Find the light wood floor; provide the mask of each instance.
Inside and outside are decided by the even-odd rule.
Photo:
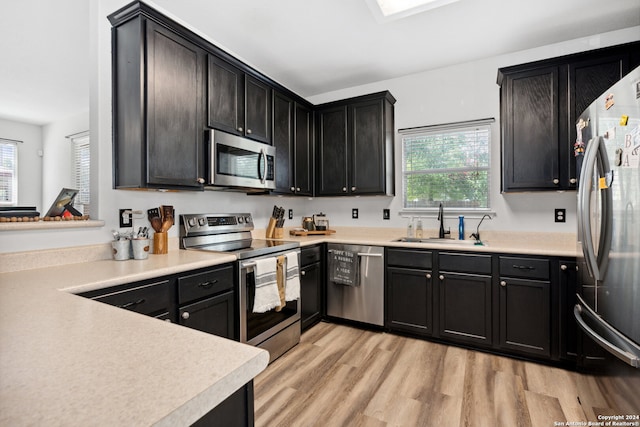
[[[548,366],[385,333],[361,330],[353,327],[322,322],[303,334],[299,345],[274,362],[254,380],[256,426],[462,426],[554,426],[554,422],[597,421],[597,414],[640,414],[640,409],[637,405],[640,383],[591,376]]]

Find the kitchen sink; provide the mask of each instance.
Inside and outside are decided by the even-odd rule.
[[[393,242],[400,242],[423,243],[429,243],[448,244],[471,245],[476,245],[476,240],[460,240],[449,238],[428,237],[426,238],[417,238],[403,237],[398,239],[393,240]],[[479,243],[479,245],[484,245],[484,243]]]

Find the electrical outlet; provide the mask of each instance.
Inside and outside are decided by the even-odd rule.
[[[133,226],[132,219],[132,210],[130,209],[119,209],[119,227],[122,228],[126,228],[131,227]]]
[[[358,208],[353,208],[352,211],[352,219],[358,219],[359,215],[359,211]]]
[[[288,212],[288,219],[291,220],[293,219],[293,209],[289,209]]]
[[[562,223],[566,222],[566,209],[555,209],[555,215],[554,213],[555,218],[555,222],[562,222]]]
[[[389,220],[390,218],[390,209],[383,209],[383,220]]]

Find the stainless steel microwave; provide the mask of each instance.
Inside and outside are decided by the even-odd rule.
[[[275,147],[216,130],[207,130],[208,136],[208,149],[209,159],[208,181],[206,186],[214,189],[227,188],[231,190],[235,189],[239,190],[260,191],[275,189],[275,157],[276,151]]]

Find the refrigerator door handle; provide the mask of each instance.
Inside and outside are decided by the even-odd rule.
[[[597,258],[595,252],[592,235],[591,225],[590,206],[593,182],[592,183],[594,167],[597,159],[598,147],[601,141],[599,137],[594,137],[588,144],[586,149],[583,167],[583,171],[580,176],[578,196],[578,218],[581,231],[581,243],[586,265],[590,275],[596,280],[600,280]]]
[[[640,347],[619,332],[594,312],[584,301],[579,295],[576,295],[578,302],[574,307],[574,316],[581,329],[600,346],[621,360],[633,367],[640,368]],[[593,319],[609,336],[617,341],[616,345],[604,338],[586,323],[583,317],[583,313],[588,318]],[[624,349],[619,347],[625,347]]]

